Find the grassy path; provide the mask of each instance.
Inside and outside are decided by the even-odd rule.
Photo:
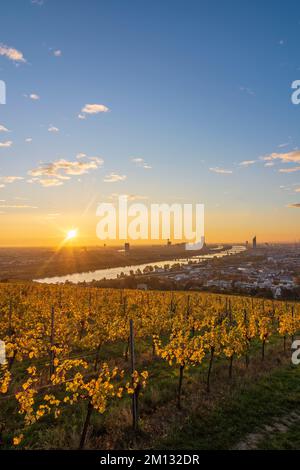
[[[280,418],[274,418],[272,422],[262,428],[257,429],[255,432],[250,433],[240,442],[234,447],[234,450],[253,450],[261,448],[263,449],[270,448],[270,442],[271,444],[271,448],[282,448],[284,439],[293,432],[294,427],[298,428],[300,420],[300,409],[298,412],[294,411]],[[298,443],[294,442],[294,445],[299,445],[299,438]],[[293,440],[292,435],[289,440]],[[293,442],[291,442],[291,443],[293,447]]]
[[[159,443],[159,448],[176,449],[223,449],[246,448],[285,448],[283,443],[284,437],[288,433],[289,448],[300,448],[300,433],[296,424],[300,421],[300,368],[289,364],[280,367],[266,376],[258,380],[255,384],[236,390],[211,412],[207,414],[200,408],[194,412],[190,418],[181,429],[174,429],[172,435]],[[295,439],[293,445],[293,437],[296,433]],[[268,444],[273,438],[273,444]]]

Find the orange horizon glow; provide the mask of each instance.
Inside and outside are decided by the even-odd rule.
[[[126,240],[135,246],[165,244],[167,240],[147,240],[135,241],[119,239],[103,241],[96,237],[96,225],[98,220],[94,215],[73,213],[63,214],[53,219],[41,214],[8,214],[1,214],[0,247],[59,247],[66,238],[71,230],[77,230],[77,236],[68,239],[66,244],[74,247],[91,246],[121,246]],[[251,212],[247,213],[215,211],[205,213],[205,238],[207,244],[228,243],[240,243],[251,242],[253,235],[257,236],[258,243],[294,243],[299,241],[300,225],[300,219],[297,215],[297,210],[284,208],[274,212]],[[295,216],[291,218],[291,210]],[[177,239],[172,243],[178,243]]]

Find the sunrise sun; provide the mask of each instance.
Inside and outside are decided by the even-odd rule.
[[[66,241],[71,240],[76,238],[78,234],[78,229],[72,229],[67,232]]]

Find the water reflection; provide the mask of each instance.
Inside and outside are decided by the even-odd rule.
[[[63,283],[67,281],[75,283],[84,282],[90,282],[94,280],[111,279],[117,278],[121,273],[128,274],[132,271],[136,272],[138,269],[142,272],[148,266],[163,268],[166,265],[172,266],[179,263],[186,264],[191,260],[201,262],[208,259],[217,258],[237,254],[245,250],[245,246],[237,245],[230,249],[221,251],[217,253],[212,253],[204,255],[199,255],[189,258],[190,259],[185,258],[161,261],[156,261],[158,262],[122,267],[118,267],[87,272],[70,274],[69,275],[40,279],[36,280],[41,283]],[[220,247],[216,248],[220,250]]]

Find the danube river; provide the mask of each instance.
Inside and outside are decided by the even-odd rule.
[[[218,251],[217,253],[212,253],[201,256],[197,255],[188,259],[176,259],[143,264],[123,267],[118,267],[87,272],[73,274],[62,276],[45,278],[36,280],[41,283],[64,283],[67,281],[74,283],[84,282],[90,282],[94,280],[111,279],[115,279],[122,273],[129,275],[131,271],[137,272],[138,268],[141,272],[148,266],[163,268],[165,265],[169,265],[170,267],[175,264],[187,264],[189,260],[201,262],[208,259],[215,258],[213,257],[219,258],[232,255],[237,254],[245,250],[245,247],[241,245],[234,245],[231,249]],[[216,248],[220,250],[220,247]]]

